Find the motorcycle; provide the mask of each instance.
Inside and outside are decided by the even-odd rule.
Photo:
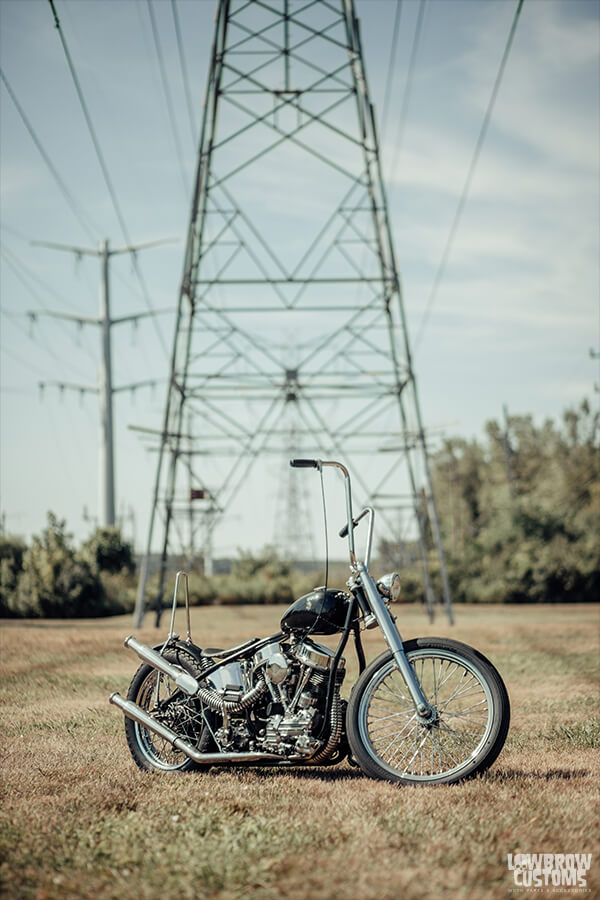
[[[346,466],[334,461],[292,459],[291,467],[319,469],[323,486],[323,468],[334,467],[343,473],[347,520],[339,535],[348,539],[351,572],[346,591],[319,587],[295,601],[282,616],[279,632],[264,638],[253,638],[228,649],[202,649],[191,640],[187,575],[177,573],[169,633],[165,641],[152,649],[131,636],[124,642],[143,662],[134,676],[125,699],[116,691],[108,699],[125,713],[125,734],[134,762],[142,769],[177,773],[216,765],[331,766],[348,759],[370,777],[400,784],[450,784],[487,770],[501,752],[509,729],[510,709],[506,687],[493,665],[478,651],[453,639],[430,637],[403,641],[390,605],[399,597],[400,580],[396,572],[377,581],[369,574],[375,512],[369,506],[353,517],[350,476]],[[367,666],[361,640],[361,629],[379,626],[389,648]],[[345,674],[344,650],[353,635],[360,673],[347,702],[340,693]],[[187,635],[185,641],[173,632],[179,580],[184,577]],[[364,562],[357,557],[353,533],[363,518],[369,519]],[[314,640],[314,636],[341,635],[334,651]]]

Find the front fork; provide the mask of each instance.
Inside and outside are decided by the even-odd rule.
[[[366,595],[370,607],[381,628],[386,642],[392,653],[394,659],[405,682],[418,714],[421,719],[428,720],[435,714],[423,693],[419,682],[406,656],[401,636],[383,599],[378,590],[375,582],[371,577],[363,563],[358,562],[356,567],[360,577],[360,583]]]

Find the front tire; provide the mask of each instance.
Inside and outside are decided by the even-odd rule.
[[[366,668],[353,689],[347,712],[347,733],[353,756],[365,774],[374,778],[405,784],[448,784],[470,777],[488,768],[498,756],[505,742],[510,720],[509,698],[502,679],[489,660],[472,648],[455,640],[440,638],[417,638],[404,643],[405,653],[434,712],[433,718],[427,722],[420,719],[390,650],[383,653]]]

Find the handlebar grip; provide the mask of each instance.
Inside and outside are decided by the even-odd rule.
[[[318,461],[313,459],[290,459],[290,467],[309,467],[318,468]]]
[[[338,533],[341,538],[345,538],[348,534],[349,527],[347,522]],[[358,517],[353,519],[352,522],[354,528],[356,528],[358,524],[364,513],[363,513]]]

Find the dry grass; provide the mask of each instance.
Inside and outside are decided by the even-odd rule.
[[[492,658],[507,681],[513,707],[513,722],[506,748],[490,772],[476,780],[451,787],[403,788],[367,780],[347,765],[331,770],[217,770],[180,777],[139,773],[128,754],[120,716],[106,701],[111,689],[126,690],[137,661],[121,644],[131,627],[129,617],[96,622],[4,623],[2,630],[2,697],[3,809],[0,820],[3,890],[6,898],[129,900],[196,898],[220,900],[327,900],[412,900],[416,898],[508,898],[512,882],[505,863],[508,852],[594,853],[588,886],[600,897],[600,849],[598,845],[599,647],[599,606],[459,608],[454,630],[441,621],[430,627],[420,609],[402,609],[398,620],[404,637],[445,633],[472,644]],[[193,635],[199,644],[224,645],[277,630],[278,608],[250,607],[193,609]],[[368,657],[383,649],[379,633],[366,633]],[[157,632],[147,627],[141,639],[154,644]],[[356,669],[348,649],[349,682]]]

